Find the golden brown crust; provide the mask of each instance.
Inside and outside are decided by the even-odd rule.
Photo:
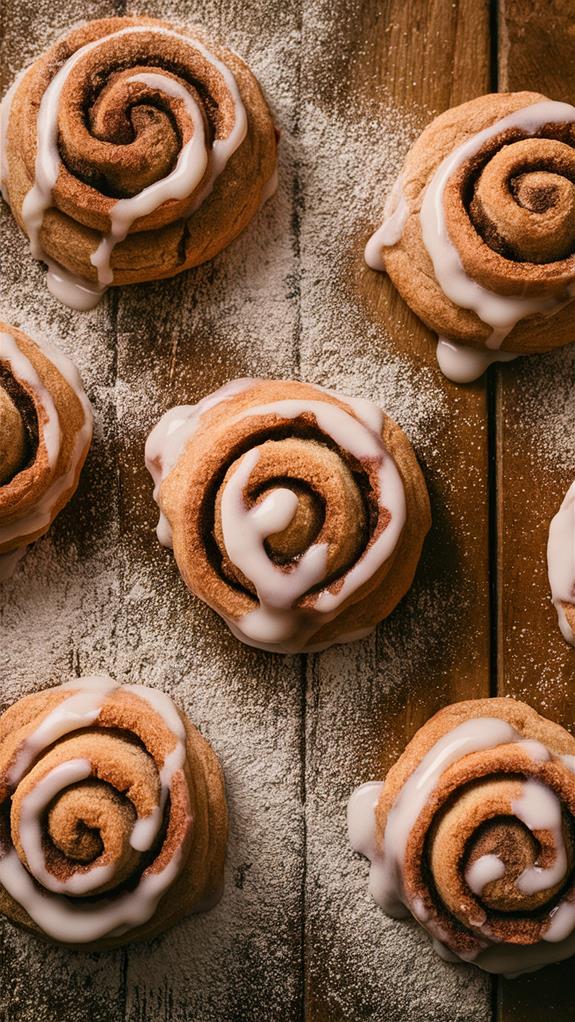
[[[74,494],[91,441],[91,413],[83,391],[76,389],[51,358],[49,349],[44,350],[23,332],[12,326],[0,322],[0,334],[7,334],[31,365],[56,409],[60,436],[58,455],[51,465],[46,442],[46,414],[41,394],[0,356],[0,392],[8,392],[18,413],[16,417],[0,415],[0,424],[4,423],[4,441],[14,454],[18,451],[12,470],[0,485],[0,555],[8,553],[32,542],[46,532],[57,515]],[[10,538],[3,539],[3,529],[10,530]],[[43,512],[41,519],[35,516],[40,506]],[[48,499],[50,492],[54,492],[54,499]],[[4,444],[0,435],[0,448]]]
[[[443,197],[446,227],[468,275],[484,287],[502,295],[547,296],[560,300],[575,277],[575,190],[573,183],[575,164],[575,126],[549,125],[536,137],[522,138],[521,130],[505,132],[484,145],[477,157],[464,163],[448,182]],[[423,243],[420,216],[424,192],[442,160],[460,144],[507,115],[547,98],[532,91],[484,95],[443,113],[427,127],[408,153],[402,173],[402,187],[410,212],[400,241],[383,251],[385,269],[408,304],[429,327],[445,338],[482,348],[492,331],[473,311],[458,307],[444,294],[435,277],[431,259]],[[575,336],[574,308],[572,301],[550,315],[535,314],[520,321],[503,341],[502,349],[522,353],[540,352],[569,343]]]
[[[460,702],[442,709],[419,730],[388,774],[376,810],[377,842],[385,851],[385,832],[388,816],[406,782],[439,740],[463,723],[480,718],[494,718],[509,723],[520,738],[541,743],[550,751],[549,759],[537,756],[518,740],[462,756],[443,770],[409,836],[401,876],[408,903],[422,906],[421,915],[432,932],[441,933],[441,941],[458,954],[473,956],[485,943],[487,933],[490,941],[528,945],[542,940],[559,900],[575,894],[575,773],[562,757],[575,755],[575,739],[559,725],[540,716],[528,705],[511,699],[495,698]],[[524,869],[534,866],[550,867],[555,859],[553,835],[545,829],[531,831],[517,818],[515,803],[521,797],[524,779],[536,779],[558,797],[562,807],[566,863],[559,882],[539,892],[521,892],[515,884]],[[504,877],[488,882],[479,895],[473,893],[464,875],[468,867],[483,855],[495,854],[506,864]]]
[[[278,564],[293,565],[313,542],[328,544],[327,585],[321,587],[335,592],[348,571],[363,556],[377,486],[376,469],[368,463],[360,465],[323,435],[313,414],[307,413],[279,426],[275,414],[249,414],[258,406],[284,400],[321,401],[355,415],[352,408],[336,395],[303,383],[279,380],[255,380],[249,388],[203,413],[196,431],[160,488],[159,504],[172,527],[174,551],[182,577],[192,591],[230,621],[238,621],[257,606],[253,585],[229,562],[220,528],[220,502],[225,482],[236,469],[240,454],[257,446],[260,457],[249,482],[248,503],[255,503],[276,485],[293,489],[298,498],[298,513],[287,531],[271,539],[269,547]],[[383,440],[402,477],[407,506],[406,522],[393,553],[370,578],[345,600],[333,620],[319,621],[301,649],[342,641],[351,634],[371,628],[391,612],[410,587],[430,523],[429,501],[426,486],[410,443],[399,427],[384,415]],[[303,612],[314,608],[315,592],[308,592],[295,603]],[[385,528],[387,523],[379,519],[376,529]]]
[[[118,37],[88,53],[70,73],[62,94],[59,112],[59,140],[62,162],[52,199],[53,207],[46,212],[41,233],[42,248],[48,256],[78,275],[96,282],[97,272],[89,259],[110,227],[110,211],[117,198],[132,195],[167,175],[175,164],[181,145],[189,139],[192,130],[181,100],[155,96],[146,85],[126,82],[133,73],[154,72],[185,83],[202,107],[205,129],[209,138],[216,132],[227,134],[233,122],[233,103],[219,72],[196,50],[191,58],[189,47],[171,36],[149,33]],[[116,246],[111,257],[115,285],[169,277],[212,258],[241,232],[256,213],[276,165],[276,135],[270,113],[256,79],[238,56],[178,26],[151,18],[124,17],[91,21],[73,30],[32,65],[15,92],[9,121],[7,151],[9,196],[12,210],[23,230],[22,203],[35,178],[37,112],[45,89],[64,62],[82,46],[131,26],[163,28],[200,41],[233,72],[248,117],[247,135],[198,209],[192,210],[205,179],[192,195],[180,200],[169,200],[133,224],[127,238]],[[86,104],[90,121],[86,125]],[[94,96],[94,80],[99,82]]]
[[[575,604],[560,601],[559,607],[560,606],[565,616],[568,625],[571,631],[575,636]]]
[[[183,713],[179,714],[186,730],[184,767],[175,773],[164,815],[164,828],[152,854],[135,852],[129,842],[136,816],[147,816],[159,802],[159,770],[175,744],[174,736],[151,705],[126,688],[119,687],[105,697],[98,719],[87,729],[63,736],[36,758],[13,792],[7,780],[23,744],[50,713],[78,690],[55,688],[23,697],[0,717],[0,793],[4,806],[8,806],[12,840],[22,863],[27,862],[18,834],[23,800],[53,768],[79,758],[88,758],[94,770],[90,781],[69,785],[53,803],[43,825],[46,859],[52,874],[62,880],[81,870],[105,850],[106,860],[114,864],[114,877],[98,890],[105,904],[123,896],[143,870],[159,874],[175,856],[184,856],[176,876],[150,919],[124,933],[81,944],[83,950],[110,947],[155,936],[191,913],[207,910],[219,900],[223,887],[223,873],[227,835],[227,812],[222,771],[216,754]],[[0,911],[19,925],[55,942],[5,889],[0,886]],[[5,830],[1,839],[5,854],[7,836]],[[72,931],[69,943],[75,943]],[[85,826],[78,829],[79,819]]]

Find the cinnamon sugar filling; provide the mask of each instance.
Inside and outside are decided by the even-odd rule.
[[[8,396],[9,402],[16,411],[22,427],[22,431],[18,430],[19,436],[7,437],[8,452],[14,454],[8,474],[4,478],[3,467],[0,463],[0,485],[8,485],[16,475],[31,465],[34,461],[38,451],[39,435],[38,419],[36,410],[33,400],[25,389],[15,378],[7,367],[0,362],[0,388]]]
[[[232,467],[248,451],[268,441],[300,440],[331,452],[339,458],[352,477],[360,509],[356,519],[349,522],[349,530],[356,530],[355,542],[348,555],[334,571],[308,590],[307,595],[312,595],[339,582],[363,553],[374,534],[378,519],[377,497],[373,489],[366,467],[315,426],[301,418],[255,433],[236,446],[206,489],[201,511],[201,529],[209,561],[214,570],[233,588],[257,603],[257,598],[252,584],[229,565],[221,537],[217,536],[216,508],[225,478]],[[288,569],[296,565],[306,551],[317,538],[324,525],[329,508],[325,493],[315,488],[306,479],[285,476],[281,472],[249,488],[244,494],[247,506],[254,506],[269,492],[279,487],[292,490],[298,498],[298,509],[292,523],[284,532],[267,538],[264,548],[273,564]]]

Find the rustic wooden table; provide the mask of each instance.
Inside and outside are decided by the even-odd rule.
[[[260,77],[282,130],[281,190],[237,244],[210,265],[166,283],[116,291],[92,314],[72,313],[51,299],[6,208],[2,207],[1,316],[60,343],[78,361],[97,413],[97,433],[79,495],[0,596],[0,670],[2,706],[31,690],[75,674],[106,671],[122,680],[143,680],[169,689],[214,743],[225,765],[232,821],[225,899],[214,912],[188,921],[149,945],[90,955],[48,947],[2,923],[0,1015],[1,1022],[251,1022],[384,1020],[388,1022],[566,1022],[574,1017],[571,961],[515,981],[493,981],[472,967],[445,965],[416,927],[387,920],[367,896],[367,864],[349,851],[345,833],[345,804],[356,783],[382,775],[417,727],[442,705],[457,699],[503,693],[517,696],[571,728],[575,719],[574,654],[561,639],[549,599],[544,556],[548,523],[575,472],[574,349],[494,369],[477,384],[460,388],[444,380],[435,365],[432,339],[383,278],[364,267],[361,250],[409,144],[432,114],[489,90],[535,89],[571,103],[575,95],[575,0],[409,0],[253,0],[152,0],[144,5],[85,0],[73,8],[64,0],[3,0],[0,74],[2,91],[22,67],[77,18],[139,12],[200,25],[242,53]],[[166,407],[198,398],[231,377],[256,374],[309,379],[377,399],[404,425],[416,448],[431,489],[434,522],[415,585],[404,602],[371,640],[306,658],[269,656],[238,646],[218,619],[186,594],[169,556],[156,545],[151,487],[143,463],[143,444],[150,427]]]

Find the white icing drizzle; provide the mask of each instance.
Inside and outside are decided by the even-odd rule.
[[[482,717],[469,720],[458,726],[437,741],[405,783],[388,815],[385,833],[385,851],[372,860],[370,876],[370,889],[375,899],[389,915],[404,915],[404,906],[411,908],[406,902],[401,880],[407,840],[420,814],[446,768],[466,755],[516,741],[520,738],[508,723],[497,718]],[[350,842],[356,851],[355,835],[350,831]]]
[[[465,873],[465,878],[468,885],[474,894],[480,896],[484,888],[487,884],[504,876],[506,870],[504,862],[495,854],[487,854],[480,857],[469,865]]]
[[[395,245],[401,239],[405,225],[409,215],[409,207],[403,192],[403,175],[400,175],[396,180],[386,202],[384,209],[384,221],[380,228],[370,237],[365,248],[364,258],[368,266],[373,269],[384,272],[385,268],[383,253],[383,248]]]
[[[107,289],[78,276],[53,261],[44,252],[42,259],[48,266],[46,278],[47,288],[52,295],[63,304],[77,311],[87,311],[97,306]]]
[[[42,432],[40,441],[44,446],[49,467],[52,471],[55,467],[60,453],[61,441],[61,433],[59,417],[51,395],[42,382],[31,362],[20,349],[12,336],[7,333],[0,333],[0,362],[7,364],[12,374],[16,380],[26,385],[26,389],[32,391],[41,411],[41,424]],[[2,537],[0,528],[0,541]]]
[[[557,611],[560,629],[567,642],[575,646],[575,636],[569,624],[562,603],[575,604],[575,481],[569,489],[557,513],[550,523],[547,550],[548,572],[553,602]]]
[[[91,406],[84,391],[78,371],[70,359],[48,341],[33,341],[46,358],[50,360],[73,391],[81,404],[84,420],[79,430],[65,470],[53,480],[41,499],[32,509],[12,515],[9,522],[0,525],[0,544],[11,542],[16,538],[31,535],[49,524],[54,507],[60,498],[71,486],[81,457],[91,439],[93,420]],[[11,334],[0,333],[0,361],[8,364],[15,378],[24,383],[31,389],[42,411],[40,442],[44,444],[50,468],[55,468],[60,452],[61,430],[57,410],[51,397],[29,360],[20,350]],[[24,553],[27,545],[25,538],[21,548],[4,555],[0,563],[0,579],[9,577]]]
[[[78,758],[58,765],[41,779],[35,787],[22,802],[19,830],[19,834],[30,872],[43,887],[55,893],[79,896],[93,892],[113,878],[113,864],[103,865],[93,864],[91,868],[85,871],[78,871],[63,881],[54,876],[46,867],[42,845],[42,832],[41,819],[51,802],[62,790],[87,778],[92,774],[92,764],[88,759]]]
[[[41,822],[47,806],[60,791],[93,775],[94,767],[88,759],[77,758],[58,765],[47,773],[22,801],[19,834],[28,865],[28,871],[13,847],[0,858],[0,882],[46,933],[58,940],[70,943],[85,943],[124,932],[147,921],[153,914],[159,901],[179,871],[181,856],[178,852],[161,872],[144,871],[135,889],[113,900],[74,906],[53,895],[77,896],[95,891],[113,878],[114,866],[98,859],[87,869],[80,870],[64,881],[59,880],[47,868],[42,847]],[[185,727],[173,702],[165,693],[139,685],[120,686],[109,678],[100,675],[70,681],[58,688],[70,692],[24,741],[8,774],[8,784],[14,789],[43,751],[63,736],[97,723],[101,711],[109,694],[120,688],[146,701],[174,737],[174,747],[166,757],[159,771],[160,787],[159,803],[152,813],[136,820],[130,838],[131,847],[141,852],[151,849],[157,837],[174,775],[182,768],[185,758]]]
[[[504,296],[489,290],[470,277],[464,268],[456,246],[450,237],[446,226],[443,195],[447,183],[460,166],[478,153],[484,144],[496,135],[516,127],[531,136],[546,124],[575,121],[575,106],[553,101],[542,101],[521,109],[501,119],[467,139],[444,158],[425,189],[420,214],[423,243],[433,263],[435,276],[444,294],[458,307],[471,310],[493,330],[486,343],[487,351],[484,358],[474,349],[439,338],[437,357],[442,372],[454,382],[465,383],[477,379],[493,361],[507,361],[516,356],[499,351],[505,338],[521,319],[537,314],[552,315],[575,297],[573,283],[562,298],[535,296]],[[396,244],[401,238],[410,210],[399,178],[396,182],[384,210],[385,222],[367,243],[364,259],[375,270],[385,270],[382,248]],[[498,352],[497,356],[488,357],[489,351]]]
[[[436,742],[404,784],[387,816],[382,846],[377,840],[375,812],[383,786],[383,782],[368,782],[357,789],[349,799],[347,816],[349,841],[354,850],[370,859],[369,892],[388,915],[400,918],[410,912],[432,935],[435,949],[442,954],[447,951],[450,960],[465,959],[491,972],[514,975],[537,969],[550,962],[562,960],[575,951],[575,902],[564,900],[553,910],[551,921],[541,941],[531,946],[495,944],[490,940],[484,918],[472,922],[485,936],[480,950],[474,954],[453,956],[453,951],[442,947],[441,927],[431,919],[419,899],[412,903],[406,895],[401,879],[408,839],[422,811],[436,787],[442,774],[452,763],[469,754],[511,743],[520,745],[534,761],[542,762],[550,758],[549,750],[539,742],[523,739],[510,724],[493,716],[469,720],[455,727]],[[531,831],[546,830],[552,834],[556,855],[551,865],[546,868],[535,865],[524,870],[516,885],[523,893],[530,894],[553,887],[565,874],[567,860],[561,825],[561,805],[555,793],[533,778],[522,783],[522,796],[513,803],[512,811]],[[471,890],[478,896],[486,884],[503,876],[506,868],[497,855],[483,855],[466,869],[465,878]],[[568,767],[573,757],[560,757]]]
[[[231,560],[255,585],[260,605],[258,609],[246,615],[241,624],[241,630],[248,638],[273,644],[280,643],[293,635],[293,605],[300,597],[325,576],[327,561],[327,544],[313,544],[302,556],[290,572],[284,572],[270,561],[264,546],[265,538],[286,529],[297,511],[298,497],[293,491],[279,487],[268,494],[262,502],[249,509],[244,505],[243,494],[253,470],[259,459],[259,452],[256,447],[244,455],[232,477],[224,488],[221,507],[223,535],[227,553]]]
[[[148,437],[145,447],[145,461],[154,483],[153,499],[159,504],[159,493],[162,482],[171,472],[198,426],[201,416],[211,408],[252,387],[256,381],[249,377],[232,381],[193,405],[176,406],[165,413]],[[156,533],[159,541],[164,547],[173,548],[171,525],[161,510]]]
[[[176,878],[180,869],[181,855],[175,855],[161,872],[154,873],[146,872],[142,875],[136,891],[127,893],[94,909],[86,906],[78,907],[63,900],[57,901],[38,888],[20,861],[15,850],[11,849],[7,855],[0,859],[0,883],[16,901],[24,907],[28,914],[41,928],[45,933],[62,942],[79,944],[93,942],[109,936],[116,936],[144,924],[152,917],[160,900]]]
[[[499,349],[504,339],[521,319],[534,314],[552,311],[558,304],[555,298],[536,296],[529,297],[500,295],[485,288],[470,277],[464,269],[457,249],[449,236],[445,222],[443,194],[446,184],[461,165],[477,154],[486,142],[507,130],[517,128],[531,136],[547,123],[575,122],[575,107],[565,103],[550,101],[542,101],[516,111],[479,132],[455,148],[440,164],[425,191],[420,214],[423,241],[433,263],[435,276],[445,295],[458,306],[474,311],[482,321],[492,328],[492,333],[486,344],[488,348]]]
[[[228,626],[240,639],[261,648],[283,651],[299,648],[303,637],[309,636],[337,613],[342,603],[367,581],[393,553],[404,525],[406,512],[404,487],[398,469],[382,443],[383,412],[369,401],[338,396],[355,414],[325,401],[284,400],[249,408],[239,413],[233,421],[270,415],[286,422],[306,413],[313,415],[320,430],[358,460],[374,460],[378,466],[378,505],[390,511],[390,522],[368,545],[357,562],[338,583],[337,591],[323,590],[314,597],[312,610],[294,607],[297,600],[326,576],[327,550],[325,544],[313,544],[301,557],[293,569],[286,571],[271,561],[264,546],[267,537],[287,527],[296,512],[297,496],[284,486],[275,488],[255,507],[247,508],[244,503],[244,493],[259,456],[257,447],[250,450],[238,460],[236,470],[223,488],[221,509],[224,544],[230,561],[255,585],[259,606],[239,620],[225,617]],[[146,463],[155,483],[154,496],[158,502],[161,483],[174,467],[205,411],[253,385],[253,380],[238,380],[216,392],[195,406],[181,406],[165,414],[150,436],[146,445]],[[160,543],[172,546],[171,528],[162,514],[157,530]],[[368,632],[363,630],[351,638],[364,637]]]
[[[547,868],[534,865],[524,870],[517,882],[518,889],[528,895],[548,889],[560,882],[566,871],[567,859],[562,830],[562,819],[560,802],[555,793],[538,781],[528,780],[523,784],[521,797],[512,804],[513,813],[532,831],[546,830],[552,833],[555,852],[555,857],[551,866]]]
[[[70,56],[51,81],[42,97],[37,120],[37,149],[34,183],[24,199],[22,214],[33,257],[48,264],[48,285],[52,294],[71,307],[84,310],[96,305],[113,279],[110,261],[114,246],[125,238],[135,220],[150,213],[166,201],[186,198],[205,180],[193,208],[197,209],[210,193],[217,178],[245,137],[247,130],[247,116],[234,75],[226,65],[212,54],[199,40],[160,26],[130,26],[84,45]],[[180,83],[166,76],[153,73],[135,74],[129,81],[138,81],[183,101],[194,129],[190,140],[183,146],[174,169],[164,178],[150,185],[133,198],[118,200],[112,209],[110,231],[104,235],[91,260],[98,270],[99,286],[70,273],[49,257],[42,248],[40,234],[45,214],[52,205],[52,197],[61,166],[61,159],[58,147],[58,115],[61,93],[70,72],[86,55],[111,40],[137,33],[145,33],[176,38],[198,53],[215,68],[224,80],[234,105],[234,124],[228,136],[214,141],[209,156],[206,150],[202,115],[194,98]],[[4,142],[14,90],[10,90],[3,104]],[[7,170],[4,164],[3,179],[7,179]]]
[[[298,647],[307,632],[311,633],[318,628],[318,613],[327,621],[336,614],[341,605],[371,577],[391,555],[401,535],[406,513],[404,488],[397,466],[385,449],[379,432],[374,429],[374,413],[381,430],[382,412],[372,406],[369,420],[364,419],[363,403],[356,403],[353,409],[360,420],[333,404],[319,401],[284,400],[251,408],[241,413],[236,420],[271,415],[281,420],[291,420],[305,413],[313,414],[320,430],[358,460],[378,461],[379,507],[388,509],[391,517],[388,525],[366,548],[358,560],[339,582],[336,592],[325,589],[314,598],[312,612],[294,609],[294,604],[310,587],[319,583],[324,575],[327,551],[322,544],[313,544],[290,572],[285,572],[270,560],[264,548],[264,539],[287,526],[295,513],[297,502],[292,492],[282,488],[272,491],[261,504],[249,510],[243,507],[242,495],[257,460],[257,448],[243,457],[237,470],[224,488],[222,496],[222,530],[227,553],[231,560],[255,585],[260,606],[235,624],[249,641],[267,648],[280,646],[288,650],[296,636]]]
[[[479,349],[466,345],[459,344],[439,336],[437,344],[437,361],[440,369],[444,376],[455,383],[470,383],[480,378],[491,364],[498,363],[505,363],[513,360],[519,356],[507,351]]]
[[[536,762],[546,762],[550,760],[551,756],[550,752],[544,744],[536,740],[529,739],[525,739],[518,742],[518,746],[530,756],[530,758]],[[562,757],[564,762],[570,757]]]
[[[159,181],[153,183],[132,197],[118,200],[110,212],[111,229],[102,239],[101,243],[91,257],[91,263],[97,268],[99,284],[103,286],[113,283],[113,273],[110,262],[114,246],[124,240],[135,220],[150,213],[166,201],[183,199],[193,193],[204,177],[208,164],[208,160],[202,111],[191,93],[181,83],[156,73],[141,73],[130,77],[127,82],[140,82],[165,94],[182,101],[193,127],[192,135],[180,151],[177,162],[172,172]],[[215,140],[214,149],[222,142]]]

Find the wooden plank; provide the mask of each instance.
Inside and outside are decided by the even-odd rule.
[[[497,415],[499,543],[499,691],[525,700],[542,712],[572,730],[575,722],[575,653],[561,638],[549,594],[545,556],[548,526],[575,474],[575,444],[573,428],[573,384],[575,380],[575,351],[572,346],[555,353],[515,363],[502,371],[498,378]],[[572,103],[575,95],[575,39],[573,35],[575,3],[550,4],[538,3],[527,6],[518,0],[506,0],[499,5],[499,88],[504,91],[529,89]],[[572,972],[573,960],[517,980],[502,981],[499,996],[499,1018],[508,1022],[543,1022],[550,1017],[559,1022],[573,1018]]]
[[[312,1022],[338,1022],[353,1018],[482,1022],[491,1017],[490,980],[474,968],[446,966],[435,954],[426,936],[414,927],[388,920],[371,901],[367,891],[367,863],[350,852],[345,831],[345,803],[356,784],[383,775],[418,727],[441,706],[454,700],[489,694],[489,656],[487,410],[485,382],[462,388],[445,381],[435,365],[433,340],[384,278],[364,268],[361,249],[381,213],[385,196],[411,141],[433,114],[489,89],[488,3],[363,3],[359,13],[344,3],[320,0],[304,9],[302,84],[302,145],[307,157],[302,179],[302,377],[379,401],[403,426],[414,443],[431,490],[434,523],[414,587],[403,603],[372,639],[310,658],[308,673],[306,771],[307,878],[306,958],[308,971],[306,1017]]]
[[[33,336],[50,338],[76,360],[95,409],[98,427],[78,494],[57,521],[50,534],[30,551],[12,582],[3,585],[0,597],[0,702],[3,709],[24,694],[80,673],[107,671],[113,626],[111,614],[116,601],[116,582],[112,566],[117,539],[118,492],[116,482],[114,317],[111,302],[81,317],[52,299],[45,288],[45,272],[29,255],[27,242],[17,229],[5,204],[0,203],[2,254],[0,261],[0,318],[19,324]],[[0,921],[0,1016],[4,1022],[65,1018],[70,1022],[106,1022],[123,1014],[123,953],[100,955],[75,953],[48,945]],[[23,0],[6,0],[2,5],[2,27],[0,49],[0,93],[4,92],[15,74],[68,27],[71,7],[63,0],[42,6]],[[112,0],[94,0],[81,9],[92,17],[113,13],[118,9]]]
[[[121,674],[139,676],[173,694],[221,754],[225,772],[231,820],[224,899],[211,913],[190,919],[152,944],[130,948],[126,976],[126,1021],[179,1022],[183,1020],[259,1022],[263,1013],[279,1022],[300,1018],[302,993],[303,819],[301,799],[301,665],[297,658],[274,657],[251,650],[236,641],[219,618],[186,591],[170,554],[160,548],[155,535],[157,512],[143,458],[144,438],[161,413],[175,404],[193,402],[236,376],[293,376],[297,365],[298,309],[292,282],[297,269],[297,224],[293,209],[294,153],[289,141],[297,116],[296,79],[300,48],[290,51],[298,29],[298,11],[262,0],[251,13],[242,3],[188,1],[178,4],[177,17],[181,23],[199,24],[235,49],[252,65],[268,93],[283,131],[281,190],[238,241],[212,263],[170,281],[121,291],[118,301],[118,410],[121,452],[120,471],[124,588],[130,602],[121,630]],[[147,5],[149,15],[173,17],[173,6],[160,1]]]

